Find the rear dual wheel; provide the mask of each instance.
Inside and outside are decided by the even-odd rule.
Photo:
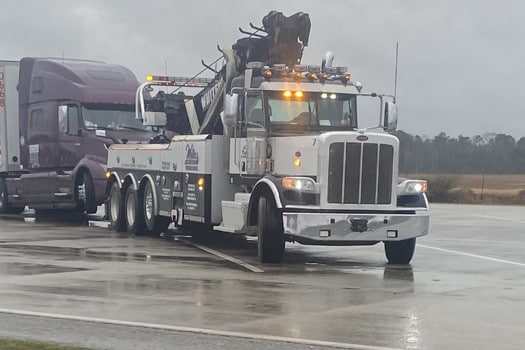
[[[144,218],[140,209],[137,191],[130,186],[126,190],[124,200],[124,220],[126,228],[128,232],[136,235],[140,235],[146,233],[146,229],[144,223]]]
[[[157,210],[153,192],[153,187],[148,181],[141,192],[136,191],[132,186],[128,186],[123,193],[115,181],[111,187],[107,205],[108,205],[108,215],[111,227],[118,231],[126,231],[132,234],[141,235],[159,236],[161,232],[166,232],[170,222],[169,218],[155,214]]]
[[[107,201],[107,215],[110,222],[110,227],[117,231],[125,231],[125,225],[123,217],[123,211],[122,192],[116,182],[113,182],[110,189],[109,197]]]
[[[154,197],[153,187],[148,181],[144,187],[142,198],[142,216],[144,220],[144,225],[148,234],[152,236],[159,236],[162,232],[166,232],[167,229],[170,223],[170,219],[167,217],[156,215],[158,211]]]

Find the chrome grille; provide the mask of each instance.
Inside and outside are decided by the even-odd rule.
[[[329,145],[328,185],[327,203],[354,204],[390,204],[392,192],[393,160],[394,152],[393,145],[372,143],[340,142],[335,142]]]

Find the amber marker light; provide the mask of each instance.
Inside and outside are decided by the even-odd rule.
[[[205,181],[205,179],[203,178],[199,178],[197,182],[198,189],[201,191],[204,189]]]
[[[288,90],[287,90],[283,92],[283,96],[287,98],[288,98],[292,97],[292,92]]]
[[[295,93],[295,97],[298,98],[302,98],[303,96],[303,92],[301,91],[296,91]]]

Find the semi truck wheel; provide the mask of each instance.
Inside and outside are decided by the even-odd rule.
[[[392,264],[408,264],[411,260],[414,254],[415,248],[416,238],[406,239],[408,240],[394,241],[385,241],[384,244],[385,252],[388,262]]]
[[[154,214],[158,211],[156,205],[153,194],[153,189],[151,183],[147,182],[144,188],[143,194],[142,209],[144,220],[145,227],[148,235],[153,236],[159,236],[161,232],[165,232],[168,227],[170,222],[169,218],[161,216]]]
[[[77,207],[79,211],[89,213],[96,213],[97,207],[95,200],[94,185],[91,177],[88,171],[83,171],[77,180],[76,193]]]
[[[260,262],[265,263],[278,263],[282,262],[284,256],[285,242],[281,215],[279,215],[278,210],[273,200],[263,196],[259,197],[258,210],[258,257]]]
[[[11,213],[12,214],[20,214],[24,209],[24,207],[12,207],[10,204],[8,200],[8,195],[7,186],[4,179],[0,179],[0,213],[3,214]]]
[[[137,191],[131,187],[128,187],[125,192],[124,207],[124,218],[125,226],[128,232],[136,235],[140,235],[146,233],[144,222],[144,218],[140,209],[139,211],[139,204]]]
[[[125,229],[123,217],[123,208],[122,195],[121,190],[115,182],[111,186],[109,196],[107,203],[107,212],[111,227],[116,231],[124,231]]]

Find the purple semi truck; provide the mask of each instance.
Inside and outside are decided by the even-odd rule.
[[[93,214],[105,200],[107,149],[111,144],[147,142],[155,133],[135,118],[134,102],[136,90],[139,84],[133,73],[123,66],[94,61],[72,59],[27,57],[17,61],[0,61],[0,213],[20,213],[27,206],[36,210],[63,209],[72,209]]]

